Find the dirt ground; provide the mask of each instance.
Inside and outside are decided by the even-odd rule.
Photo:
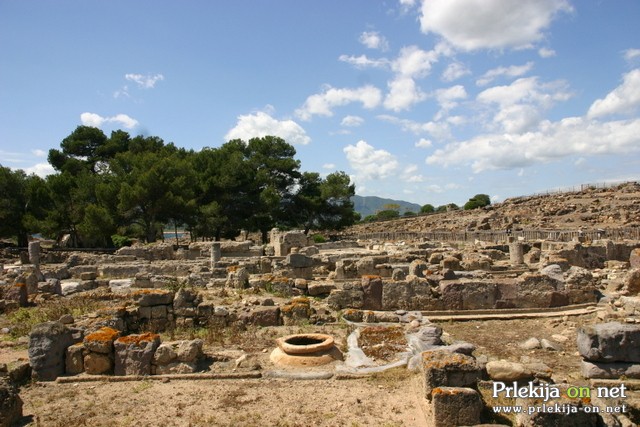
[[[122,382],[34,383],[23,388],[20,394],[24,402],[24,417],[22,425],[39,426],[209,426],[264,426],[427,426],[422,404],[422,388],[420,374],[413,374],[404,369],[394,369],[383,373],[359,379],[301,380],[271,379],[217,380],[172,380],[168,382],[153,380]],[[502,358],[518,362],[523,357],[541,361],[553,369],[555,382],[585,383],[579,373],[580,358],[575,347],[576,326],[594,322],[595,314],[565,318],[440,322],[449,340],[464,340],[477,345],[476,356],[486,356],[489,360]],[[568,337],[561,351],[520,349],[518,344],[531,337],[550,339],[554,334]],[[25,356],[25,350],[2,349],[2,360]],[[268,354],[262,350],[256,357],[264,368],[268,370]],[[345,334],[342,329],[334,331],[339,336]],[[234,351],[219,348],[207,351]]]

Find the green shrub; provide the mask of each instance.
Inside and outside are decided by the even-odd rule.
[[[126,246],[131,246],[132,242],[130,238],[126,236],[121,235],[115,234],[111,236],[111,239],[115,247],[120,248]]]
[[[325,243],[327,240],[323,235],[319,234],[314,234],[312,237],[314,243]]]

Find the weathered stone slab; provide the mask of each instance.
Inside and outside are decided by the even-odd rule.
[[[362,308],[366,310],[382,310],[382,302],[383,282],[381,278],[377,276],[365,276],[362,278],[363,300]]]
[[[475,358],[463,354],[437,350],[429,350],[422,353],[422,366],[424,390],[425,396],[427,400],[431,400],[434,389],[441,387],[476,387],[477,382],[481,377],[481,369]]]
[[[591,326],[585,326],[578,329],[577,340],[577,347],[582,357],[589,361],[596,362],[625,362],[640,363],[640,325],[630,324],[623,324],[616,322],[602,323]]]
[[[452,387],[438,387],[433,390],[431,406],[432,420],[431,425],[435,427],[465,426],[480,425],[480,418],[483,406],[480,396],[477,391],[470,388]]]
[[[581,364],[581,373],[586,378],[611,379],[616,379],[624,376],[624,377],[632,379],[640,379],[640,364],[636,363],[631,363],[617,362],[611,363],[595,362],[591,362],[583,360]]]
[[[146,333],[145,334],[124,336],[119,338],[114,342],[115,356],[115,362],[114,371],[115,375],[151,375],[151,362],[154,356],[156,350],[160,344],[160,336],[156,334]]]
[[[32,330],[29,337],[29,347],[28,351],[30,363],[32,368],[32,374],[35,379],[43,381],[52,381],[65,372],[65,353],[67,348],[73,344],[73,340],[72,331],[62,324],[58,322],[47,322],[35,326]]]

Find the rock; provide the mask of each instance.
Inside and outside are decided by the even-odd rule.
[[[596,362],[625,362],[640,363],[640,325],[632,324],[623,324],[616,322],[602,323],[591,326],[585,326],[578,329],[577,340],[578,351],[582,357],[589,361]]]
[[[592,362],[583,360],[581,364],[581,373],[586,378],[609,379],[616,379],[624,377],[631,379],[640,379],[640,364],[635,363],[613,362],[615,363]]]
[[[98,353],[90,352],[84,356],[84,368],[86,373],[92,375],[101,375],[108,374],[112,373],[113,367],[113,362],[110,355]]]
[[[337,289],[332,291],[326,300],[327,304],[334,310],[340,310],[346,308],[363,308],[364,293],[361,288],[359,289]]]
[[[189,341],[181,341],[176,350],[178,361],[190,363],[195,362],[198,358],[202,356],[202,349],[204,342],[200,339],[197,339]]]
[[[152,363],[156,365],[166,365],[174,361],[178,356],[172,345],[166,343],[162,343],[156,350],[153,357]]]
[[[258,326],[280,326],[280,308],[275,306],[258,306],[253,309],[250,313],[243,313],[242,317],[247,323]]]
[[[410,275],[414,275],[418,277],[425,277],[425,273],[428,269],[428,264],[423,260],[415,259],[417,260],[414,260],[410,263],[409,268],[408,274]]]
[[[173,303],[174,295],[172,292],[166,290],[156,289],[144,289],[146,290],[141,290],[134,293],[133,294],[134,299],[140,307],[151,307],[161,305],[170,305]]]
[[[429,425],[435,427],[465,426],[480,425],[480,419],[483,408],[483,404],[478,392],[470,388],[452,387],[438,387],[433,390],[431,407],[432,421]]]
[[[7,427],[17,424],[23,415],[22,407],[23,403],[16,388],[7,381],[0,379],[0,426]]]
[[[62,291],[61,284],[60,280],[56,278],[48,278],[43,282],[38,282],[38,292],[45,293],[49,293],[58,295],[62,295]]]
[[[246,268],[242,267],[241,267],[229,272],[226,284],[227,287],[238,289],[243,289],[248,287],[250,275]]]
[[[151,362],[154,357],[155,352],[160,344],[160,336],[156,334],[148,333],[136,335],[130,335],[118,338],[114,341],[115,358],[114,375],[151,375]]]
[[[178,374],[190,374],[196,372],[196,363],[177,362],[173,362],[166,365],[160,365],[155,367],[155,375]]]
[[[495,381],[509,382],[528,380],[533,378],[533,373],[522,364],[503,360],[497,361],[489,361],[486,365],[487,373],[491,379]]]
[[[32,330],[29,337],[29,347],[28,351],[30,363],[32,368],[32,374],[35,379],[43,381],[53,381],[59,376],[64,374],[65,368],[65,359],[66,349],[73,344],[73,340],[72,331],[62,324],[58,322],[46,322],[35,326]]]
[[[406,272],[402,269],[400,268],[397,268],[393,269],[391,278],[395,281],[400,281],[405,280],[406,276]]]
[[[85,349],[83,343],[79,343],[71,346],[67,348],[66,352],[65,365],[65,370],[67,375],[76,375],[84,372],[84,355]]]
[[[286,262],[290,267],[297,268],[305,268],[312,267],[314,262],[313,263],[313,258],[307,256],[303,254],[297,253],[293,253],[286,256]]]
[[[541,339],[540,342],[542,348],[546,350],[555,351],[562,351],[562,345],[560,345],[560,344],[547,339]]]
[[[27,285],[23,283],[17,283],[14,285],[8,286],[4,292],[4,299],[7,301],[12,301],[17,303],[21,307],[26,307],[28,304],[28,292]]]
[[[134,283],[134,279],[110,279],[108,285],[113,293],[121,294],[125,294],[130,292],[132,287]]]
[[[640,269],[640,248],[636,248],[631,251],[629,260],[630,268],[633,269]]]
[[[518,345],[520,349],[531,350],[536,349],[541,347],[540,341],[536,338],[535,337],[531,337]]]
[[[74,319],[72,315],[70,314],[63,314],[58,321],[61,323],[65,325],[69,325],[74,323]]]
[[[318,283],[314,282],[309,284],[307,289],[307,293],[311,296],[315,296],[326,295],[330,294],[336,287],[333,283],[322,282]]]
[[[640,292],[640,269],[631,269],[627,274],[624,280],[623,289],[628,295],[638,295]]]
[[[424,391],[427,400],[431,400],[434,389],[441,387],[476,387],[478,381],[481,377],[481,369],[473,357],[457,353],[435,350],[430,350],[422,353],[422,367]]]
[[[86,336],[83,341],[84,347],[91,352],[105,354],[112,354],[113,350],[113,342],[120,336],[120,332],[110,327],[102,327],[97,331]]]

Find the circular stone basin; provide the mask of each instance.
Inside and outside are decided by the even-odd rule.
[[[270,358],[272,362],[279,365],[300,366],[317,366],[327,364],[337,360],[342,360],[342,353],[335,347],[333,337],[325,334],[297,334],[276,339],[277,347],[271,354]]]

